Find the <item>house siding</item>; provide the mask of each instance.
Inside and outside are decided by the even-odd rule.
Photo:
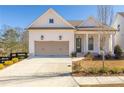
[[[29,33],[29,43],[30,47],[29,45],[29,51],[30,55],[35,55],[35,46],[34,42],[37,41],[61,41],[59,42],[64,41],[69,41],[69,56],[74,50],[74,30],[30,30]],[[44,37],[44,40],[41,40],[41,35],[45,36]],[[61,35],[62,36],[62,40],[59,40],[59,36]]]
[[[124,53],[124,25],[123,27],[124,21],[124,17],[120,16],[122,15],[117,14],[117,15],[114,22],[112,26],[113,27],[116,29],[119,29],[117,27],[120,23],[120,31],[116,31],[115,38],[115,43],[114,41],[115,45],[119,45],[120,45],[120,46],[123,50]]]

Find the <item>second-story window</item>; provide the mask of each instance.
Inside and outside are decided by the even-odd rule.
[[[51,19],[50,17],[49,22],[51,24],[55,23],[54,22],[54,19]]]

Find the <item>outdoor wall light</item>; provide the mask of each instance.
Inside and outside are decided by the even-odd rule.
[[[59,39],[60,40],[62,40],[62,36],[60,34]]]
[[[43,34],[42,36],[41,34],[41,40],[45,39],[44,38]]]

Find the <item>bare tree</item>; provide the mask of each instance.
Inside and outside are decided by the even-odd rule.
[[[113,18],[113,6],[107,5],[100,5],[98,6],[97,7],[98,19],[102,24],[107,25],[111,25]]]
[[[100,39],[100,48],[102,51],[102,61],[103,65],[102,63],[104,69],[105,52],[105,47],[106,37],[105,37],[108,31],[105,31],[104,28],[107,24],[108,25],[110,26],[112,24],[113,16],[113,6],[105,5],[99,5],[101,6],[97,6],[98,20],[103,24],[100,24],[100,25],[102,29],[102,33],[99,35],[101,36]]]

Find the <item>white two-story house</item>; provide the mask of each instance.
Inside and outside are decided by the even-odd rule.
[[[112,26],[114,28],[119,30],[116,31],[115,38],[115,45],[119,45],[122,49],[124,53],[124,12],[120,12],[118,13],[117,13],[114,19]]]
[[[113,42],[113,38],[115,34],[115,29],[106,25],[103,25],[96,20],[92,17],[86,18],[88,19],[83,21],[81,20],[77,20],[73,21],[64,19],[63,17],[54,10],[52,9],[48,9],[47,11],[29,25],[28,29],[29,33],[29,51],[30,55],[45,56],[57,56],[55,55],[63,56],[67,56],[71,55],[71,53],[76,51],[76,52],[80,54],[84,54],[88,52],[96,53],[100,53],[101,41],[101,37],[104,36],[105,38],[105,51],[106,53],[111,52],[113,52],[114,43]]]

